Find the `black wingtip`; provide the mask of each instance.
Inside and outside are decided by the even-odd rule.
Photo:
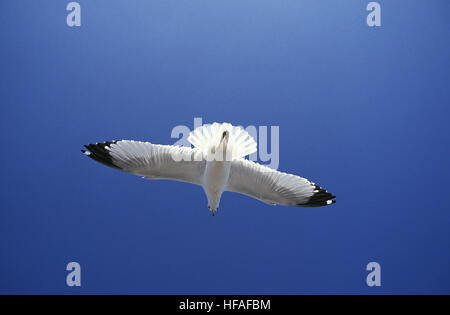
[[[109,148],[111,145],[116,143],[117,141],[107,141],[107,142],[85,145],[83,146],[88,150],[81,150],[82,153],[95,160],[107,166],[118,169],[122,169],[119,166],[115,165],[112,157],[109,152],[106,148]]]
[[[337,202],[333,199],[337,197],[336,196],[328,192],[316,184],[314,188],[315,192],[314,193],[306,203],[302,204],[298,204],[298,206],[309,207],[317,207],[330,205],[335,203]]]

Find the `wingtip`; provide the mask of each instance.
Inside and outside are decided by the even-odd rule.
[[[337,202],[333,199],[337,197],[336,196],[330,193],[321,187],[317,185],[313,184],[314,186],[314,192],[312,196],[310,198],[307,203],[302,204],[298,204],[297,206],[310,207],[317,207],[330,205],[335,203]]]
[[[81,150],[82,153],[99,162],[110,167],[116,168],[117,169],[121,169],[119,166],[115,165],[111,155],[110,154],[107,148],[108,147],[112,144],[114,144],[118,141],[114,141],[112,142],[106,141],[107,142],[85,145],[83,146],[88,150]]]

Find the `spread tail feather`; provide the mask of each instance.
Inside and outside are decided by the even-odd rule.
[[[230,152],[232,159],[244,157],[257,151],[257,145],[253,137],[245,130],[239,126],[234,126],[228,123],[216,123],[203,125],[197,128],[189,134],[188,141],[198,149],[206,156],[215,152],[225,131],[228,131],[229,135],[227,146],[227,152]]]

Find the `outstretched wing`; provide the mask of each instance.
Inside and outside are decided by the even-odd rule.
[[[142,176],[153,179],[163,179],[176,180],[201,185],[201,181],[205,166],[205,161],[201,159],[201,154],[198,150],[187,147],[174,146],[168,145],[157,145],[146,142],[122,140],[118,141],[100,143],[85,145],[88,151],[82,150],[83,153],[93,159],[105,165],[136,175]]]
[[[312,207],[323,206],[335,203],[335,196],[318,186],[304,178],[298,176],[277,171],[267,167],[245,159],[232,160],[228,186],[225,190],[244,194],[270,204],[278,204],[290,206],[295,206]]]

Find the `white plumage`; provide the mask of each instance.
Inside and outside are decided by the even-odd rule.
[[[84,154],[97,161],[106,165],[132,174],[141,176],[151,179],[165,179],[182,181],[202,186],[208,198],[208,206],[213,215],[218,208],[223,191],[229,191],[244,194],[270,204],[278,204],[290,206],[302,206],[307,207],[322,206],[334,203],[335,196],[304,178],[298,176],[277,171],[243,158],[255,152],[257,148],[256,142],[243,128],[234,126],[228,123],[215,123],[197,128],[188,136],[188,141],[193,144],[194,148],[154,144],[147,142],[123,140],[85,145],[88,151],[82,150]]]
[[[201,151],[204,155],[208,155],[212,149],[216,147],[221,136],[226,130],[229,134],[229,139],[227,147],[227,151],[231,154],[231,159],[235,159],[247,156],[257,151],[257,145],[254,139],[241,127],[232,126],[230,123],[224,123],[220,124],[216,122],[215,123],[202,125],[189,134],[188,141],[195,147]]]

